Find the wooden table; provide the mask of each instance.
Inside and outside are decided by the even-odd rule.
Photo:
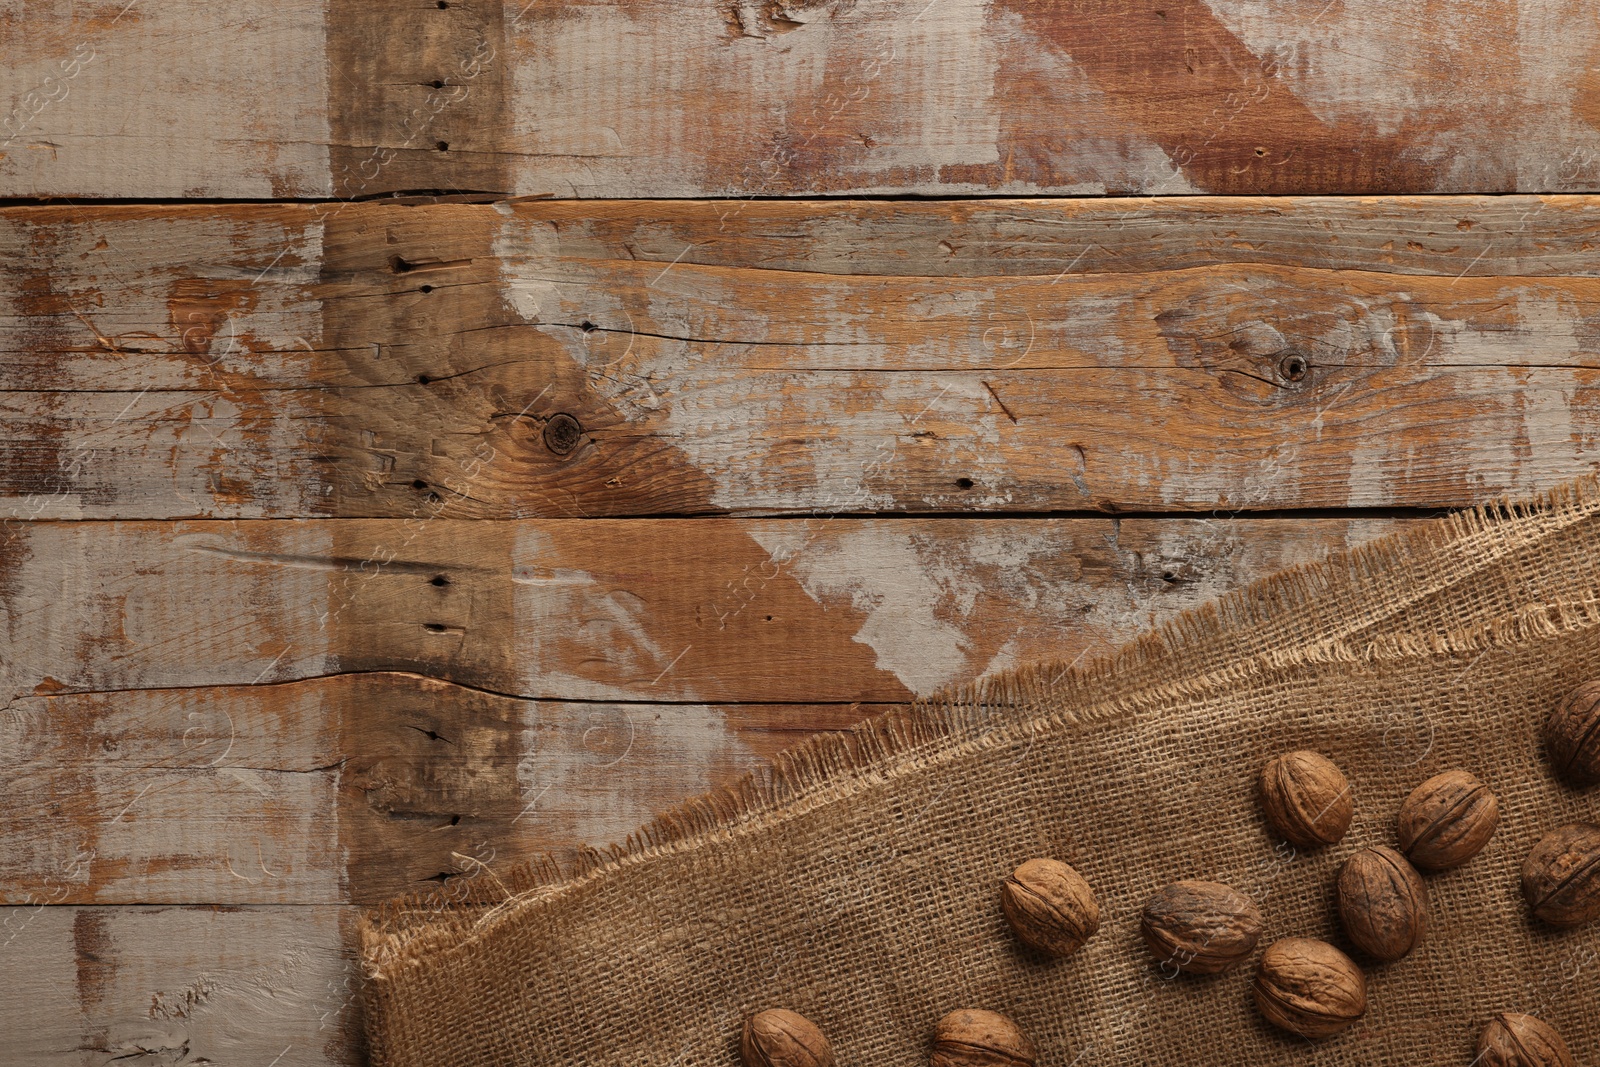
[[[516,858],[618,840],[653,813],[749,770],[809,731],[843,729],[884,706],[1031,660],[1079,661],[1258,577],[1454,508],[1546,488],[1593,469],[1600,413],[1600,28],[1578,0],[1406,7],[1381,0],[1072,0],[592,0],[307,0],[47,2],[0,10],[8,120],[0,130],[0,612],[4,707],[0,1064],[359,1064],[362,1060],[352,929],[358,909],[399,893],[492,877]]]

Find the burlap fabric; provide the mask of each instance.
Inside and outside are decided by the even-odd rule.
[[[1547,772],[1537,734],[1541,720],[1563,691],[1600,672],[1600,490],[1589,480],[1525,505],[1460,514],[1251,586],[1091,665],[1038,664],[947,692],[841,737],[813,741],[741,788],[701,799],[572,870],[532,864],[512,877],[479,876],[461,900],[411,898],[368,918],[363,929],[368,1034],[377,1067],[561,1064],[735,1065],[741,1019],[760,1007],[787,1006],[816,1020],[832,1038],[841,1067],[924,1064],[934,1020],[955,1007],[986,1007],[1012,1014],[1041,1046],[1041,1064],[1470,1064],[1479,1027],[1496,1010],[1535,1012],[1558,1024],[1582,1062],[1600,1064],[1600,928],[1557,933],[1530,920],[1517,888],[1520,863],[1540,834],[1566,821],[1600,819],[1600,792],[1565,789]],[[1428,877],[1433,921],[1422,947],[1400,963],[1368,968],[1370,1012],[1352,1031],[1317,1045],[1270,1030],[1249,997],[1254,960],[1220,977],[1166,979],[1138,940],[1137,913],[1151,891],[1180,877],[1221,880],[1253,896],[1267,916],[1266,938],[1306,934],[1345,944],[1330,905],[1334,872],[1354,849],[1393,842],[1397,805],[1418,782],[1453,765],[1473,770],[1501,796],[1503,821],[1488,848],[1462,869]],[[1096,887],[1104,918],[1099,933],[1076,957],[1052,963],[1019,949],[996,901],[999,882],[1022,859],[1042,855],[1067,859]],[[1265,829],[1254,795],[1257,770],[1271,756],[1303,746],[1325,752],[1349,773],[1357,818],[1340,846],[1299,854]]]

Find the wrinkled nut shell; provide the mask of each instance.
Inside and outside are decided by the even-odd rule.
[[[1545,723],[1544,738],[1547,753],[1558,776],[1573,785],[1581,787],[1600,783],[1600,679],[1578,687],[1555,709]]]
[[[962,1009],[947,1014],[936,1024],[931,1062],[933,1067],[1033,1067],[1036,1059],[1035,1046],[1012,1019],[1000,1013],[984,1010]]]
[[[1534,915],[1545,922],[1558,927],[1575,927],[1600,917],[1600,826],[1584,823],[1563,826],[1549,833],[1534,846],[1523,866],[1521,876],[1522,892]]]
[[[1076,952],[1098,929],[1100,918],[1098,905],[1089,884],[1069,864],[1049,859],[1031,859],[1019,866],[1004,882],[1001,892],[1001,905],[1006,918],[1019,939],[1036,949],[1061,958]]]
[[[1482,1067],[1576,1067],[1576,1062],[1560,1035],[1548,1024],[1533,1016],[1511,1013],[1500,1013],[1485,1026],[1478,1043],[1478,1058],[1474,1062]]]
[[[1420,943],[1426,928],[1428,915],[1426,888],[1420,876],[1403,855],[1387,847],[1371,847],[1356,853],[1346,860],[1339,873],[1336,890],[1337,909],[1347,935],[1358,949],[1377,960],[1391,962],[1404,957]]]
[[[1353,818],[1353,799],[1347,778],[1337,766],[1320,754],[1309,751],[1297,751],[1275,758],[1264,767],[1260,780],[1262,803],[1268,821],[1281,836],[1299,848],[1313,848],[1336,843],[1343,838]]]
[[[741,1054],[746,1067],[832,1067],[834,1061],[830,1043],[817,1026],[801,1015],[784,1009],[768,1009],[760,1012],[746,1020],[741,1041]]]
[[[1354,962],[1330,944],[1312,939],[1288,938],[1272,943],[1263,954],[1254,984],[1255,1000],[1263,1016],[1274,1025],[1290,1032],[1314,1039],[1327,1038],[1353,1025],[1366,1011],[1366,992],[1364,975]]]
[[[1398,820],[1398,833],[1401,849],[1415,866],[1434,871],[1456,867],[1466,862],[1479,852],[1494,834],[1498,823],[1499,810],[1497,798],[1482,782],[1465,770],[1453,769],[1430,778],[1415,789],[1402,804]]]
[[[1264,926],[1259,908],[1247,897],[1224,884],[1187,879],[1161,888],[1146,902],[1141,915],[1141,932],[1145,943],[1167,973],[1215,974],[1232,966],[1252,953]]]

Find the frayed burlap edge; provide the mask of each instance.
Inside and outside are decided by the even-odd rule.
[[[1011,741],[1026,731],[1078,728],[1246,681],[1270,669],[1316,662],[1359,662],[1421,656],[1459,656],[1537,636],[1600,626],[1600,600],[1549,601],[1438,633],[1381,633],[1381,623],[1498,562],[1600,512],[1600,480],[1590,475],[1525,501],[1500,501],[1453,514],[1267,577],[1164,623],[1111,653],[1083,662],[1043,661],[945,689],[865,721],[846,733],[819,735],[775,757],[771,766],[665,812],[616,846],[583,849],[572,860],[536,856],[503,873],[484,870],[443,890],[400,897],[367,913],[359,926],[368,1011],[379,1009],[383,985],[403,972],[470,950],[473,940],[541,899],[648,859],[741,835],[781,818],[838,801],[896,774]],[[1299,640],[1293,618],[1312,605],[1358,586],[1370,611],[1341,614],[1342,631]],[[1455,564],[1445,576],[1429,564],[1444,552]],[[1188,659],[1194,670],[1172,672],[1173,661]]]

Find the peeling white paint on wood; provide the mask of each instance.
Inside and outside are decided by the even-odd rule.
[[[559,706],[531,703],[526,706],[521,757],[515,770],[524,806],[516,821],[531,838],[596,844],[618,842],[669,807],[757,767],[762,760],[730,725],[726,709],[707,704]]]
[[[558,692],[570,699],[619,700],[646,694],[664,675],[684,649],[661,644],[650,624],[651,606],[635,592],[603,582],[587,570],[564,565],[566,555],[558,552],[551,530],[522,524],[516,531],[512,558],[508,561],[514,601],[514,662],[521,666],[520,685],[525,692]],[[604,673],[619,680],[614,683],[564,670],[562,664],[595,664],[604,664]],[[664,692],[680,692],[675,684]]]
[[[6,532],[13,563],[6,575],[7,595],[0,599],[0,625],[9,642],[0,672],[6,697],[64,689],[95,690],[254,683],[323,672],[329,668],[329,632],[318,623],[327,610],[328,571],[284,565],[276,559],[329,559],[331,528],[317,522],[241,528],[228,524],[42,524],[13,525]]]
[[[10,39],[5,46],[8,61],[0,71],[0,103],[10,108],[10,122],[0,132],[0,196],[65,195],[171,198],[210,196],[277,198],[330,196],[326,0],[302,0],[221,8],[204,0],[168,0],[103,4],[89,11],[75,0],[48,0],[44,3],[10,4],[0,21]]]
[[[814,599],[841,599],[866,617],[854,639],[875,649],[878,665],[894,672],[915,694],[924,694],[969,675],[964,632],[938,615],[951,591],[928,572],[911,538],[891,526],[863,529],[814,541],[798,554],[787,537],[768,535],[769,527],[754,534],[775,560],[793,554],[789,567]]]
[[[2,732],[7,744],[1,759],[22,833],[7,832],[0,864],[0,897],[9,900],[63,896],[64,872],[82,867],[83,879],[71,882],[71,899],[94,899],[110,888],[109,898],[158,902],[231,901],[298,903],[339,900],[344,873],[334,819],[338,803],[338,714],[314,687],[280,692],[200,688],[16,701]]]
[[[20,927],[16,938],[0,950],[0,966],[7,975],[8,995],[0,1001],[0,1059],[9,1064],[45,1067],[110,1063],[212,1064],[245,1067],[321,1067],[355,1062],[358,975],[342,926],[354,919],[353,908],[329,907],[254,907],[246,909],[45,907],[5,909],[7,922]]]
[[[0,410],[12,437],[33,447],[20,453],[37,491],[8,499],[5,513],[23,519],[130,517],[146,509],[255,516],[325,507],[326,485],[302,453],[317,412],[315,391],[282,387],[315,381],[323,308],[313,289],[322,264],[322,223],[307,215],[285,219],[256,208],[242,217],[176,213],[153,219],[112,212],[77,219],[47,210],[0,218],[0,251],[22,283],[0,295],[0,349],[10,351],[0,372]]]

